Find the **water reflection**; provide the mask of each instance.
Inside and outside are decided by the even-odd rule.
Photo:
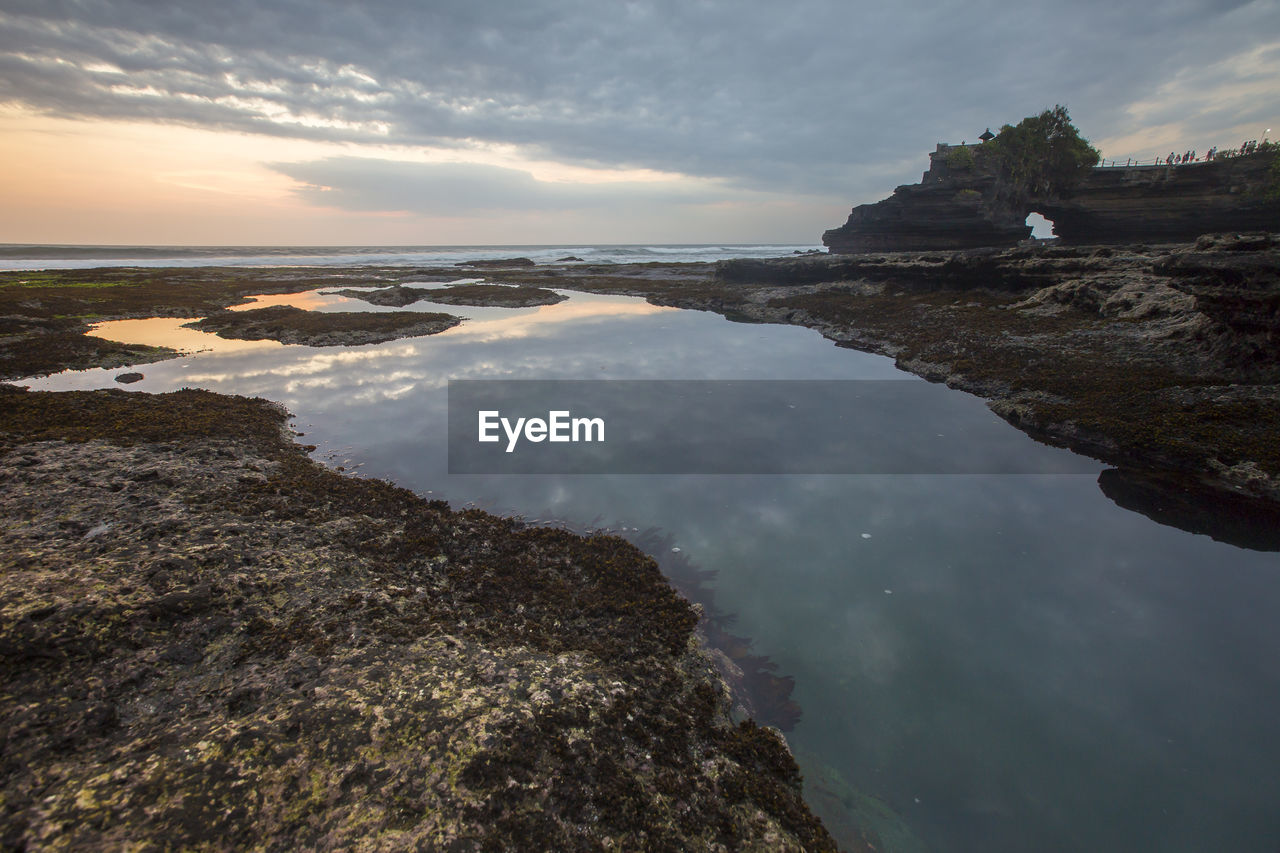
[[[478,315],[475,308],[426,302],[414,304],[434,306],[432,310],[451,311],[470,317],[469,321],[440,333],[455,338],[469,338],[481,343],[509,339],[522,338],[539,333],[541,327],[551,324],[578,322],[596,319],[646,316],[676,312],[680,309],[654,305],[638,300],[619,301],[617,297],[588,296],[580,295],[565,302],[526,309],[488,308],[488,315]]]
[[[1205,487],[1190,477],[1110,468],[1099,475],[1098,483],[1101,490],[1119,506],[1145,515],[1160,523],[1191,532],[1205,534],[1219,541],[1255,550],[1280,551],[1280,511],[1275,504],[1243,493],[1231,493]]]
[[[273,341],[250,341],[227,339],[211,333],[183,327],[201,318],[146,318],[102,322],[91,326],[88,335],[122,343],[172,348],[186,354],[205,352],[233,353],[240,352],[260,352],[281,347],[280,343]]]
[[[1241,549],[1120,509],[1097,488],[1098,465],[1085,475],[927,476],[447,476],[444,385],[455,378],[878,379],[903,377],[886,359],[834,347],[809,329],[732,324],[713,314],[658,309],[627,297],[574,297],[539,309],[485,309],[449,333],[350,349],[285,347],[208,352],[147,366],[141,388],[155,392],[190,385],[281,400],[321,458],[452,500],[533,516],[658,530],[708,578],[732,626],[794,681],[803,716],[789,735],[823,818],[849,841],[860,826],[884,850],[1268,850],[1280,839],[1280,720],[1280,555]],[[978,440],[1000,442],[1008,453],[1054,453],[997,419],[980,401],[937,386],[924,386],[949,402],[936,406],[922,393],[915,412],[885,416],[886,432],[913,416],[949,434],[960,416]],[[39,388],[114,387],[114,371],[82,371],[29,382]]]
[[[228,310],[237,311],[253,310],[277,306],[295,307],[304,310],[325,312],[363,310],[390,310],[381,307],[321,290],[310,290],[296,293],[257,295],[249,296],[247,302],[231,306]]]

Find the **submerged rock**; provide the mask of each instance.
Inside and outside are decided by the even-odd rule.
[[[144,375],[138,372],[127,372],[116,376],[114,381],[124,384],[129,384],[137,382],[143,379]]]

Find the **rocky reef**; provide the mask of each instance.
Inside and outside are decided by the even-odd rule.
[[[810,261],[782,260],[769,285],[751,294],[750,271],[731,261],[721,266],[720,276],[745,286],[747,302],[738,311],[814,326],[839,343],[894,355],[903,369],[987,397],[994,412],[1033,435],[1133,471],[1161,472],[1147,483],[1182,483],[1177,492],[1211,500],[1215,490],[1237,507],[1280,500],[1280,450],[1268,435],[1280,429],[1280,325],[1275,298],[1276,254],[1273,237],[1225,235],[1178,247],[1035,247],[938,255],[906,253],[863,259],[872,276],[847,267],[853,258],[831,257],[827,283]],[[801,273],[797,283],[781,286],[788,268]],[[1259,504],[1256,518],[1275,513]]]
[[[1187,518],[1187,512],[1161,514],[1150,497],[1155,486],[1179,483],[1169,498],[1179,503],[1217,501],[1252,518],[1272,517],[1280,494],[1280,448],[1272,438],[1280,429],[1280,322],[1275,294],[1277,261],[1274,235],[1210,235],[1190,245],[1073,247],[1045,244],[1007,249],[721,262],[716,269],[721,288],[688,289],[678,302],[756,321],[788,322],[815,328],[839,344],[894,356],[902,369],[986,397],[995,413],[1041,440],[1062,445],[1118,466],[1126,477],[1145,471],[1141,502],[1130,491],[1125,506],[1148,508],[1153,518]],[[678,289],[651,290],[650,298],[667,304]],[[1194,523],[1200,531],[1217,523],[1207,512]],[[1220,538],[1237,541],[1239,532],[1224,528]]]
[[[1240,235],[1204,235],[1190,250],[1173,253],[1156,263],[1152,271],[1170,277],[1172,287],[1194,297],[1196,308],[1215,323],[1201,335],[1224,361],[1246,370],[1252,367],[1264,369],[1275,364],[1280,354],[1280,241],[1270,234]]]
[[[486,259],[459,262],[454,266],[476,269],[503,269],[527,267],[534,267],[536,262],[526,257],[518,257],[514,258]]]
[[[0,664],[6,684],[1,846],[8,848],[143,846],[220,850],[254,843],[277,848],[831,849],[831,838],[806,810],[791,757],[775,732],[729,719],[724,660],[692,643],[696,611],[672,593],[651,559],[617,538],[537,529],[321,469],[281,436],[284,414],[266,403],[190,391],[158,396],[120,392],[37,394],[0,387],[0,570]],[[1276,237],[1231,233],[1180,245],[1066,246],[812,256],[706,265],[556,266],[486,270],[486,280],[642,296],[658,304],[715,311],[738,321],[804,324],[842,345],[891,355],[903,369],[985,397],[994,411],[1025,432],[1113,463],[1098,484],[1119,506],[1245,547],[1275,548],[1280,489],[1280,361],[1277,356]],[[365,269],[347,271],[135,270],[0,274],[0,311],[16,331],[0,338],[0,369],[17,376],[31,362],[48,371],[69,363],[63,339],[104,316],[203,316],[252,294],[456,278],[456,270]],[[796,714],[785,677],[776,677],[753,712],[783,724]],[[772,676],[768,668],[743,665],[728,680],[738,686]],[[872,849],[856,828],[833,824],[850,849]]]
[[[370,291],[347,289],[336,291],[337,295],[357,299],[381,306],[403,307],[418,301],[427,301],[443,304],[486,307],[530,307],[555,304],[568,299],[565,295],[544,288],[518,285],[463,284],[434,289],[409,287],[401,285]]]
[[[263,270],[212,267],[175,269],[117,267],[80,270],[0,271],[0,379],[13,379],[90,367],[118,367],[162,360],[177,355],[173,349],[121,344],[84,334],[92,324],[106,320],[153,317],[200,318],[247,300],[250,294],[274,294],[303,291],[341,282],[348,285],[384,285],[404,275],[421,281],[423,273],[412,269],[365,268],[351,273],[302,268]]]
[[[417,288],[400,285],[394,285],[390,287],[372,290],[343,289],[332,292],[336,295],[367,302],[371,304],[387,307],[403,307],[425,299],[430,290],[426,288]]]
[[[274,340],[284,344],[316,346],[352,346],[379,343],[400,338],[435,334],[462,323],[461,318],[443,313],[412,312],[314,312],[288,306],[280,305],[240,311],[222,311],[185,325],[203,331],[213,332],[224,338],[244,340]]]
[[[729,719],[730,692],[693,636],[698,613],[668,586],[652,559],[617,537],[532,528],[475,510],[459,512],[386,483],[341,476],[313,462],[282,432],[287,413],[268,402],[188,390],[159,396],[117,391],[40,393],[0,386],[0,513],[0,671],[4,682],[0,841],[5,849],[556,849],[834,850],[831,838],[801,800],[798,769],[779,734]]]
[[[883,201],[855,207],[844,225],[826,232],[822,241],[834,253],[959,250],[986,247],[1010,247],[1030,237],[1032,228],[1024,223],[1029,214],[1036,211],[1052,221],[1059,241],[1076,245],[1187,242],[1207,232],[1270,230],[1280,225],[1280,203],[1269,192],[1275,179],[1273,150],[1207,162],[1159,166],[1097,167],[1086,170],[1075,183],[1054,193],[1013,192],[1006,177],[980,156],[981,146],[939,145],[919,184],[901,186]]]
[[[442,304],[469,306],[494,307],[530,307],[556,304],[569,298],[546,288],[518,285],[468,284],[450,286],[430,292],[429,299]]]

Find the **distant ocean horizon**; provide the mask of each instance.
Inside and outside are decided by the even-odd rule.
[[[253,267],[306,266],[449,266],[465,261],[526,257],[539,264],[575,262],[563,260],[572,257],[586,264],[617,264],[655,262],[711,262],[732,258],[759,258],[778,257],[824,248],[817,244],[731,244],[727,243],[679,244],[434,245],[410,246],[211,246],[0,244],[0,270],[79,269],[103,266],[136,267],[244,266]]]

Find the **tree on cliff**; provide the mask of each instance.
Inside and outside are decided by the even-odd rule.
[[[998,136],[977,149],[979,156],[1000,174],[1006,185],[1004,193],[1018,201],[1066,195],[1088,169],[1099,163],[1100,155],[1071,123],[1066,107],[1058,105],[1052,109],[1024,119],[1017,126],[1003,125]]]

